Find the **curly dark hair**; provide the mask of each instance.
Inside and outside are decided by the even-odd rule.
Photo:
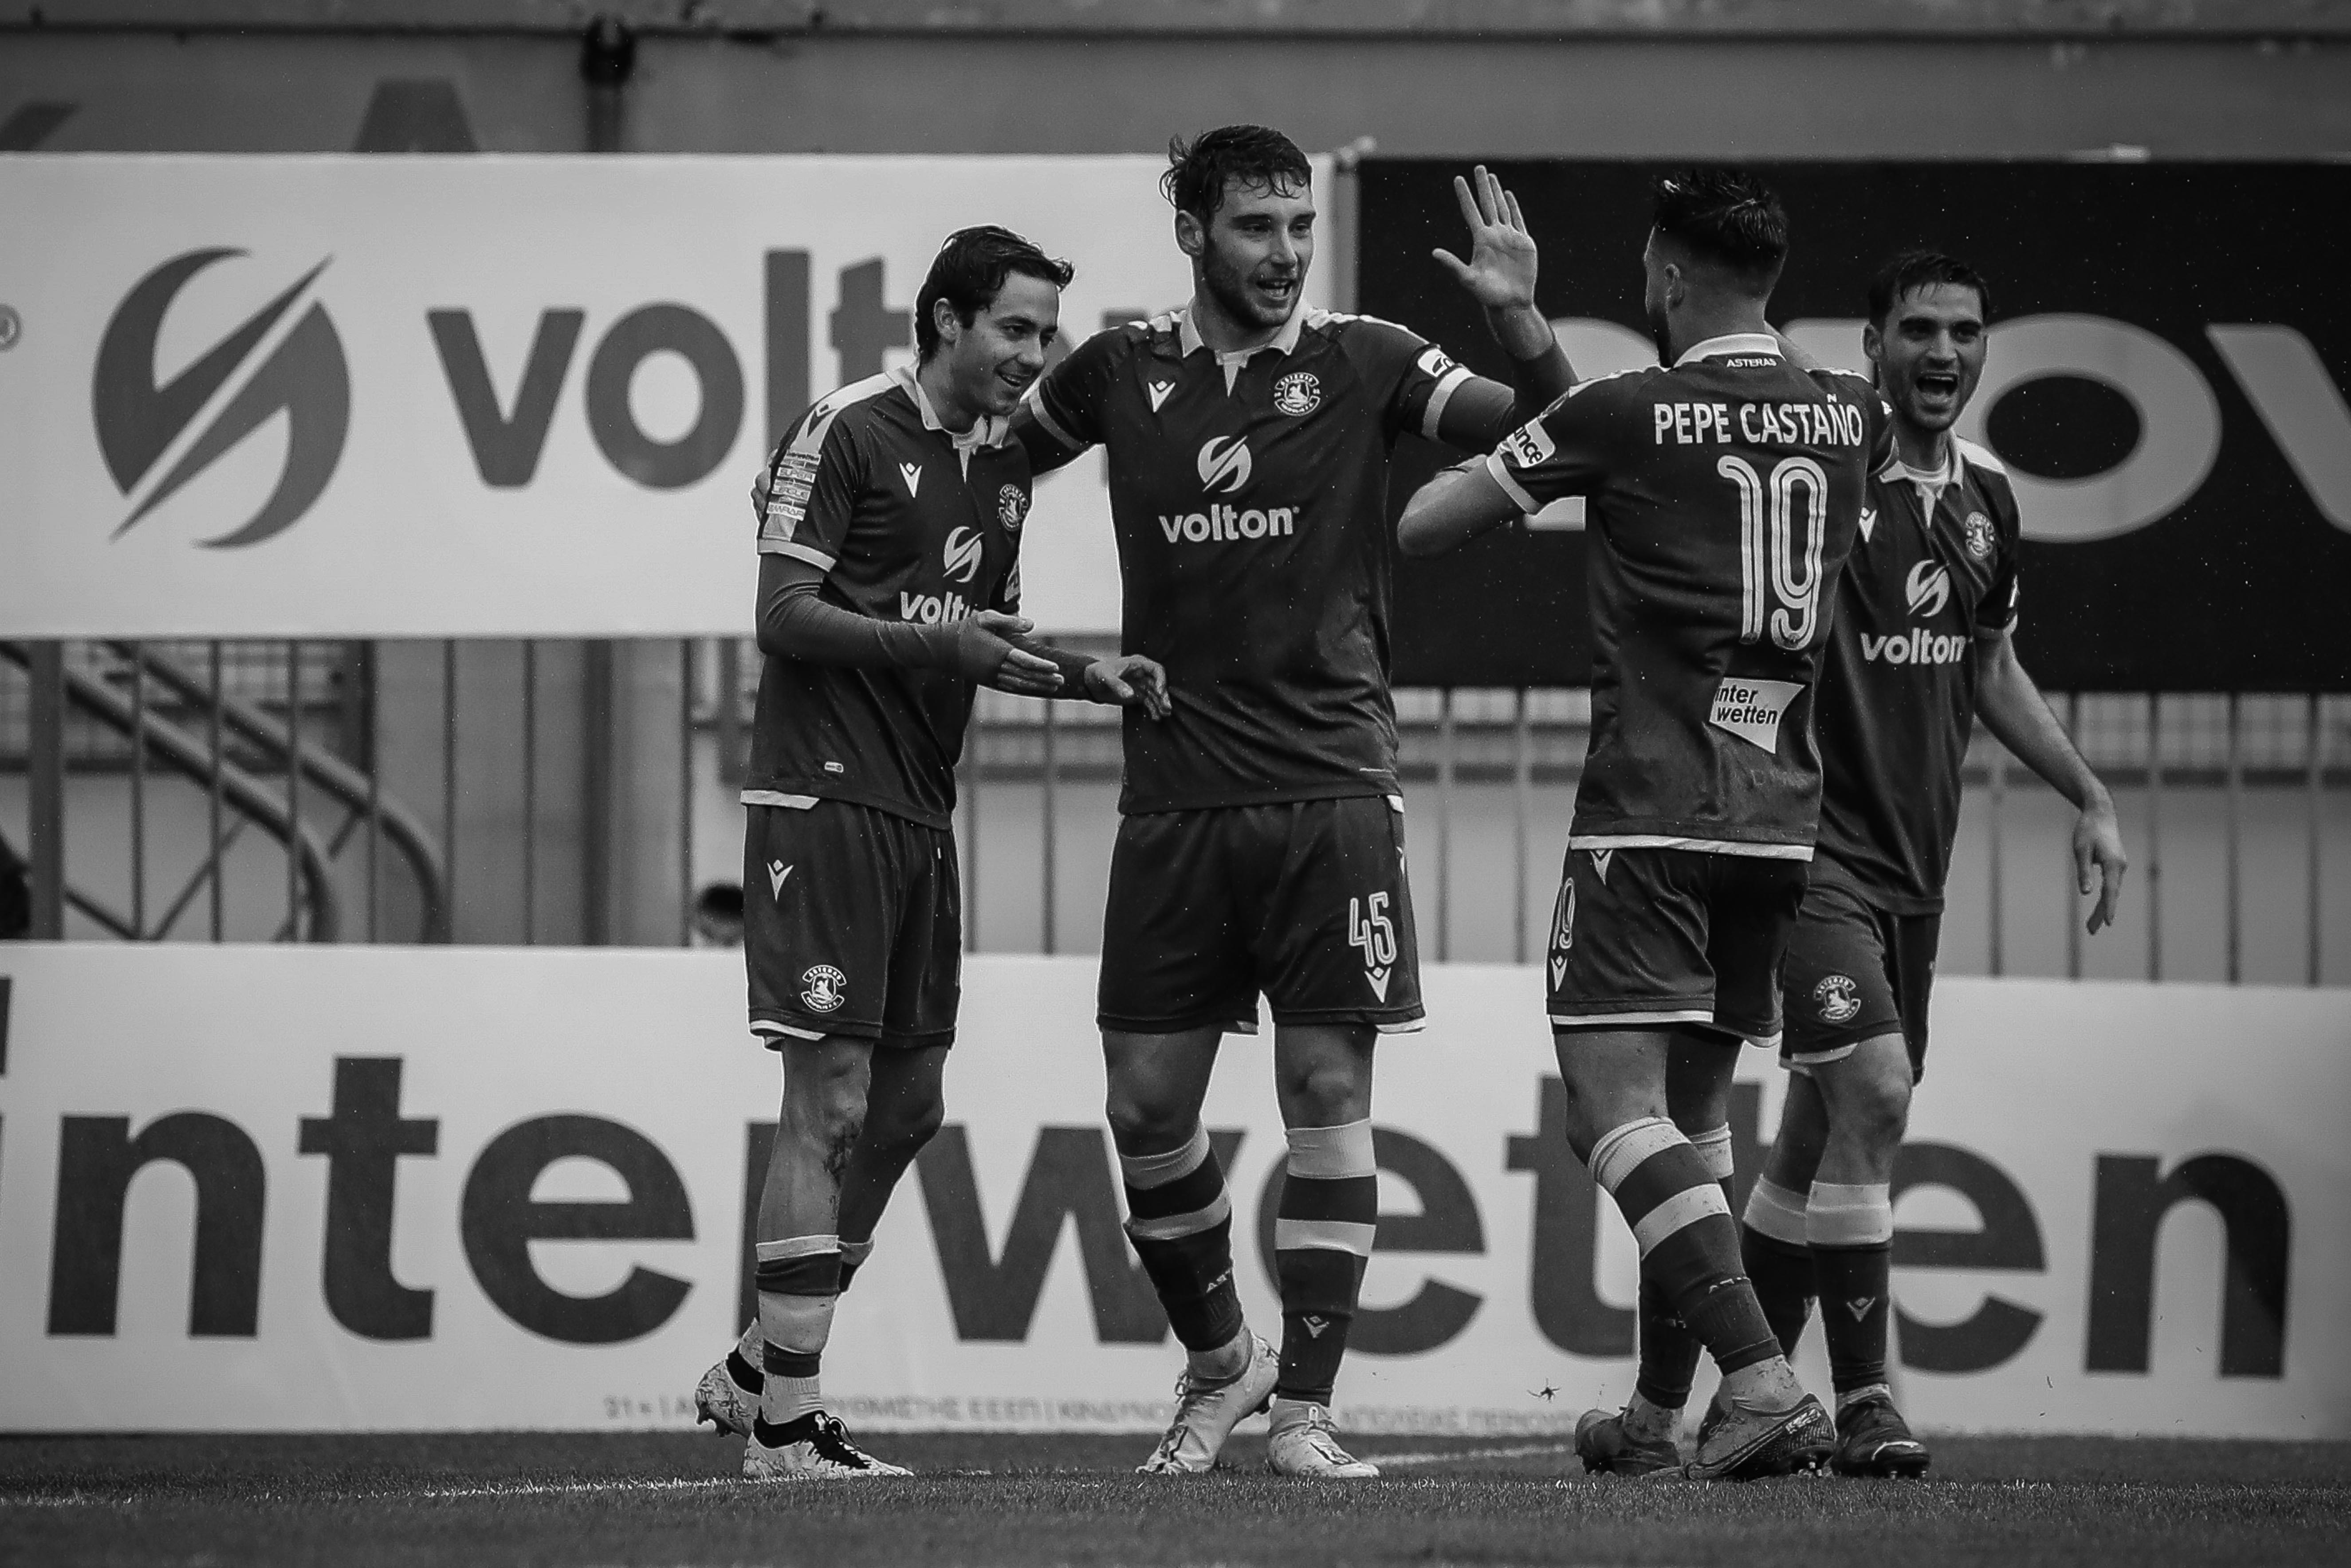
[[[1048,281],[1059,288],[1066,288],[1074,277],[1074,267],[1065,260],[1048,257],[1037,246],[1015,232],[995,225],[981,225],[953,232],[942,245],[917,295],[914,313],[918,361],[928,361],[941,340],[935,319],[935,304],[944,298],[951,304],[959,321],[968,326],[978,311],[993,302],[1010,275],[1018,273]]]
[[[1311,168],[1304,153],[1283,133],[1263,126],[1231,125],[1202,132],[1187,142],[1180,136],[1171,139],[1168,151],[1169,165],[1160,183],[1163,193],[1176,211],[1191,214],[1206,225],[1221,206],[1228,182],[1238,179],[1245,187],[1261,186],[1282,194],[1311,184]]]
[[[1682,245],[1698,256],[1725,267],[1758,293],[1767,293],[1779,274],[1789,249],[1788,216],[1776,195],[1752,174],[1732,168],[1702,167],[1677,171],[1658,177],[1652,184],[1655,231]]]
[[[1987,283],[1973,267],[1940,252],[1918,248],[1898,254],[1886,262],[1871,280],[1867,296],[1868,319],[1882,329],[1896,300],[1919,289],[1943,285],[1971,288],[1977,293],[1980,311],[1989,319],[1993,306]]]

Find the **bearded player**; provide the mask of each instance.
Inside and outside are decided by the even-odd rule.
[[[1863,345],[1893,410],[1896,455],[1873,477],[1860,539],[1844,570],[1815,713],[1824,775],[1818,851],[1783,973],[1783,1062],[1793,1074],[1774,1148],[1745,1208],[1742,1241],[1749,1271],[1780,1343],[1792,1355],[1814,1295],[1819,1296],[1837,1406],[1834,1469],[1853,1476],[1918,1476],[1930,1458],[1893,1404],[1886,1377],[1892,1174],[1928,1046],[1928,1015],[1946,879],[1961,804],[1960,773],[1975,720],[2078,809],[2072,845],[2081,893],[2098,892],[2086,925],[2095,934],[2112,920],[2127,863],[2112,802],[2022,665],[2014,646],[2021,522],[2011,483],[1997,457],[1951,431],[1977,387],[1986,361],[1989,288],[1974,269],[1944,255],[1917,251],[1895,257],[1872,282]]]
[[[962,943],[953,775],[978,684],[1031,695],[1076,695],[1165,711],[1163,672],[1144,657],[1091,662],[1022,640],[1017,552],[1030,495],[1030,465],[1006,417],[1042,370],[1071,268],[1008,230],[981,226],[950,235],[916,297],[917,365],[856,382],[820,399],[790,428],[754,492],[760,515],[758,632],[763,663],[746,789],[746,948],[751,1025],[784,1066],[782,1106],[757,1218],[758,1321],[696,1388],[699,1417],[747,1438],[742,1471],[751,1480],[853,1479],[908,1474],[864,1453],[824,1406],[819,1370],[840,1293],[866,1255],[889,1192],[943,1118],[941,1075],[955,1031]]]
[[[1787,252],[1786,216],[1768,189],[1739,172],[1701,169],[1659,179],[1645,260],[1645,306],[1662,364],[1583,383],[1481,461],[1438,476],[1405,506],[1398,536],[1407,554],[1439,551],[1566,495],[1589,497],[1592,728],[1549,951],[1549,1014],[1569,1099],[1569,1142],[1623,1212],[1639,1245],[1645,1290],[1714,1356],[1723,1374],[1725,1418],[1701,1437],[1690,1477],[1740,1479],[1818,1467],[1831,1447],[1828,1415],[1796,1382],[1743,1270],[1729,1200],[1728,1093],[1739,1043],[1780,1036],[1778,970],[1803,893],[1818,815],[1821,763],[1813,741],[1813,697],[1839,568],[1853,546],[1868,475],[1890,452],[1885,405],[1857,376],[1804,369],[1787,359],[1763,312]],[[1606,1469],[1628,1440],[1647,1441],[1638,1400],[1624,1413],[1587,1412],[1575,1438],[1588,1467]],[[1659,1425],[1656,1469],[1680,1462],[1667,1425]]]
[[[1285,135],[1236,125],[1175,144],[1164,184],[1196,286],[1186,308],[1094,337],[1048,374],[1015,426],[1041,472],[1102,444],[1123,580],[1123,647],[1161,661],[1181,696],[1165,723],[1125,726],[1125,779],[1107,897],[1099,1008],[1108,1079],[1107,1110],[1126,1188],[1129,1236],[1186,1352],[1175,1420],[1143,1469],[1162,1474],[1209,1470],[1237,1422],[1270,1406],[1268,1466],[1277,1473],[1332,1479],[1376,1475],[1337,1441],[1329,1406],[1378,1219],[1371,1109],[1374,1045],[1380,1032],[1416,1029],[1422,1019],[1387,663],[1391,559],[1385,533],[1387,457],[1405,433],[1479,449],[1565,389],[1568,368],[1533,298],[1537,254],[1514,202],[1483,169],[1455,187],[1473,237],[1470,258],[1437,257],[1483,307],[1526,394],[1472,375],[1411,331],[1374,319],[1301,308],[1315,244],[1315,208],[1308,160]],[[1289,1147],[1274,1239],[1283,1329],[1280,1352],[1246,1324],[1233,1281],[1229,1196],[1199,1115],[1223,1034],[1254,1031],[1259,996],[1270,1005],[1276,1093]]]

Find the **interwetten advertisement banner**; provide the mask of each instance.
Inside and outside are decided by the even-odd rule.
[[[0,635],[680,635],[747,632],[756,571],[748,487],[774,437],[815,395],[912,359],[911,305],[942,238],[973,223],[1011,225],[1079,267],[1061,302],[1062,350],[1102,327],[1183,303],[1191,288],[1153,158],[15,157],[0,168]],[[1115,631],[1120,601],[1098,454],[1040,484],[1023,556],[1028,610],[1052,631]]]
[[[6,946],[0,948],[0,1430],[665,1427],[690,1423],[692,1384],[746,1321],[746,1214],[775,1115],[778,1066],[745,1031],[739,958],[717,953]],[[2351,992],[1950,979],[1938,990],[1932,1058],[1896,1183],[1899,1385],[1908,1413],[1928,1428],[2351,1437],[2351,1164],[2340,1134],[2351,1092]],[[1116,1166],[1102,1122],[1092,959],[972,958],[943,1130],[902,1186],[836,1322],[824,1378],[839,1412],[866,1427],[1155,1428],[1181,1357],[1123,1235]],[[1427,973],[1428,1030],[1383,1041],[1375,1115],[1384,1211],[1338,1404],[1359,1430],[1551,1432],[1630,1390],[1635,1260],[1630,1235],[1569,1153],[1537,968],[1439,966]],[[1253,1320],[1276,1322],[1268,1252],[1282,1150],[1262,1039],[1230,1038],[1205,1117],[1231,1172],[1238,1281]],[[1745,1051],[1734,1123],[1740,1171],[1750,1179],[1782,1093],[1769,1058]],[[1814,1329],[1799,1369],[1824,1389]]]
[[[1844,162],[1758,165],[1790,213],[1792,250],[1770,316],[1824,361],[1865,370],[1860,337],[1871,277],[1896,252],[1929,246],[1970,261],[1989,281],[1993,313],[1984,381],[1958,428],[1999,454],[2014,479],[2024,530],[2019,642],[2027,668],[2060,690],[2351,690],[2351,640],[2335,632],[2351,580],[2351,302],[2328,272],[2288,258],[2332,252],[2351,187],[2351,164]],[[1557,502],[1528,529],[1498,533],[1443,559],[1406,562],[1398,573],[1397,677],[1416,685],[1585,685],[1591,672],[1581,502]],[[1651,164],[1562,160],[1499,164],[1541,247],[1540,304],[1556,319],[1579,374],[1594,376],[1656,362],[1641,303]],[[1504,367],[1476,313],[1428,255],[1432,226],[1455,220],[1451,161],[1395,159],[1362,167],[1361,308],[1413,326],[1489,374]],[[1450,455],[1415,442],[1397,469],[1395,505]]]

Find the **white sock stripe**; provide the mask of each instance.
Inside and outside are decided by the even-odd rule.
[[[1765,1177],[1759,1177],[1744,1207],[1744,1223],[1764,1236],[1794,1246],[1806,1246],[1806,1197]]]
[[[1636,1166],[1659,1151],[1687,1140],[1667,1118],[1655,1117],[1633,1121],[1613,1129],[1595,1143],[1588,1165],[1596,1184],[1612,1193]]]
[[[1368,1259],[1373,1253],[1376,1234],[1376,1224],[1322,1219],[1276,1218],[1275,1241],[1276,1250],[1322,1249],[1345,1252]]]
[[[1645,1214],[1632,1228],[1640,1251],[1644,1257],[1672,1234],[1708,1216],[1719,1215],[1728,1218],[1728,1206],[1718,1185],[1709,1183],[1677,1192]]]
[[[1729,1179],[1734,1175],[1733,1141],[1730,1126],[1727,1124],[1690,1136],[1689,1141],[1704,1161],[1709,1175],[1718,1181]]]
[[[762,1262],[781,1260],[841,1251],[841,1245],[837,1235],[799,1237],[756,1243],[756,1260]]]
[[[1130,1235],[1139,1239],[1156,1240],[1173,1240],[1207,1230],[1227,1219],[1230,1213],[1229,1194],[1220,1190],[1213,1202],[1205,1207],[1186,1213],[1146,1219],[1129,1218],[1126,1228]]]
[[[766,1343],[786,1352],[806,1354],[820,1354],[826,1349],[839,1296],[812,1297],[759,1292],[759,1325]]]
[[[1286,1129],[1288,1174],[1312,1179],[1344,1179],[1375,1175],[1377,1170],[1372,1124],[1368,1119],[1330,1127]]]
[[[1818,1247],[1868,1247],[1891,1242],[1893,1219],[1889,1184],[1834,1184],[1814,1182],[1805,1206],[1804,1227],[1807,1244]]]
[[[1210,1157],[1211,1145],[1205,1127],[1196,1124],[1190,1137],[1179,1148],[1157,1154],[1138,1155],[1119,1155],[1124,1185],[1140,1189],[1148,1189],[1170,1184],[1196,1172]]]

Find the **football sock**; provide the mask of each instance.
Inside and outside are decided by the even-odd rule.
[[[730,1350],[726,1359],[728,1374],[737,1387],[756,1396],[764,1390],[764,1372],[763,1364],[765,1343],[759,1324],[756,1319],[744,1331],[736,1346]]]
[[[760,1331],[764,1343],[760,1417],[770,1426],[782,1426],[822,1408],[819,1373],[839,1293],[841,1250],[836,1235],[801,1237],[758,1243],[756,1277]]]
[[[1646,1277],[1640,1282],[1637,1298],[1639,1367],[1635,1388],[1637,1396],[1660,1411],[1678,1411],[1687,1404],[1702,1346],[1675,1310],[1671,1301],[1655,1281]],[[1723,1191],[1728,1209],[1732,1173],[1731,1130],[1728,1124],[1691,1136],[1690,1143]]]
[[[1740,1239],[1744,1263],[1761,1306],[1785,1354],[1792,1356],[1810,1312],[1814,1287],[1813,1260],[1806,1238],[1806,1197],[1763,1176],[1757,1181],[1746,1205]]]
[[[855,1273],[872,1253],[874,1242],[870,1238],[857,1240],[842,1239],[840,1245],[841,1267],[839,1286],[841,1292],[846,1292]]]
[[[1128,1215],[1125,1228],[1179,1341],[1190,1354],[1196,1372],[1219,1376],[1243,1326],[1243,1313],[1232,1274],[1230,1200],[1205,1128],[1198,1125],[1178,1148],[1165,1153],[1120,1156]]]
[[[1831,1364],[1833,1387],[1838,1394],[1886,1382],[1892,1210],[1889,1184],[1831,1184],[1814,1181],[1805,1209],[1805,1226]]]
[[[1591,1152],[1589,1166],[1594,1179],[1618,1204],[1640,1248],[1643,1277],[1655,1279],[1677,1314],[1712,1355],[1726,1377],[1779,1359],[1779,1347],[1740,1265],[1738,1239],[1720,1186],[1696,1148],[1668,1120],[1657,1116],[1624,1124],[1602,1136]]]
[[[1329,1405],[1377,1228],[1378,1194],[1372,1124],[1365,1120],[1337,1126],[1288,1129],[1289,1154],[1275,1227],[1276,1270],[1282,1304],[1283,1330],[1277,1397]]]

